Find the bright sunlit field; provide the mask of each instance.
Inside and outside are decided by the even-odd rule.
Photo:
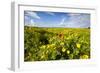
[[[34,27],[24,26],[24,61],[40,61],[57,60],[63,60],[80,59],[89,59],[90,57],[90,29],[88,28],[48,28],[38,27]]]

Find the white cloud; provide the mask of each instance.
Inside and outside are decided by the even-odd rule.
[[[34,21],[35,20],[31,19],[29,24],[24,24],[27,26],[37,26]]]
[[[53,16],[56,15],[52,12],[45,12],[48,14]]]
[[[90,27],[90,15],[88,14],[67,14],[69,15],[69,19],[66,23],[68,24],[68,27]]]
[[[31,11],[27,11],[27,14],[25,15],[27,15],[34,18],[39,19],[40,19],[39,15],[35,12]]]
[[[33,26],[37,26],[34,20],[32,18],[30,21],[30,25]]]
[[[37,26],[35,23],[34,19],[40,19],[39,15],[35,12],[31,11],[25,11],[25,25],[30,26]]]
[[[31,19],[30,22],[32,24],[34,24],[35,23],[33,19]]]
[[[65,16],[64,19],[63,17],[59,25],[61,26],[65,26],[65,18],[66,20]]]
[[[78,13],[69,13],[68,16],[80,16],[82,14]]]

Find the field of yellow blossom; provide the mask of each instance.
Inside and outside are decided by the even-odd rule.
[[[80,59],[89,59],[90,57],[90,29],[88,28],[49,28],[37,27],[33,27],[25,26],[24,29],[24,61],[40,61],[57,60],[63,60]]]

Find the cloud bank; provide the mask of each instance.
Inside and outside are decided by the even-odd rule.
[[[63,20],[60,22],[59,21],[60,25],[61,26],[69,27],[74,28],[86,28],[90,27],[90,15],[88,14],[82,14],[78,13],[80,14],[76,13],[69,13],[71,14],[67,14],[66,19],[65,17],[61,19]],[[66,20],[67,16],[69,17],[68,20]]]
[[[46,27],[44,26],[49,27],[61,27],[76,28],[86,28],[90,27],[90,14],[82,13],[65,13],[51,12],[44,12],[40,11],[42,12],[30,11],[25,11],[24,14],[25,25],[37,26],[42,27]]]

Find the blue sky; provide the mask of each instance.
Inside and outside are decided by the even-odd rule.
[[[59,27],[74,28],[85,28],[90,27],[90,14],[82,13],[71,13],[57,12],[50,12],[36,11],[24,11],[24,21],[26,26],[30,26],[45,27]]]

